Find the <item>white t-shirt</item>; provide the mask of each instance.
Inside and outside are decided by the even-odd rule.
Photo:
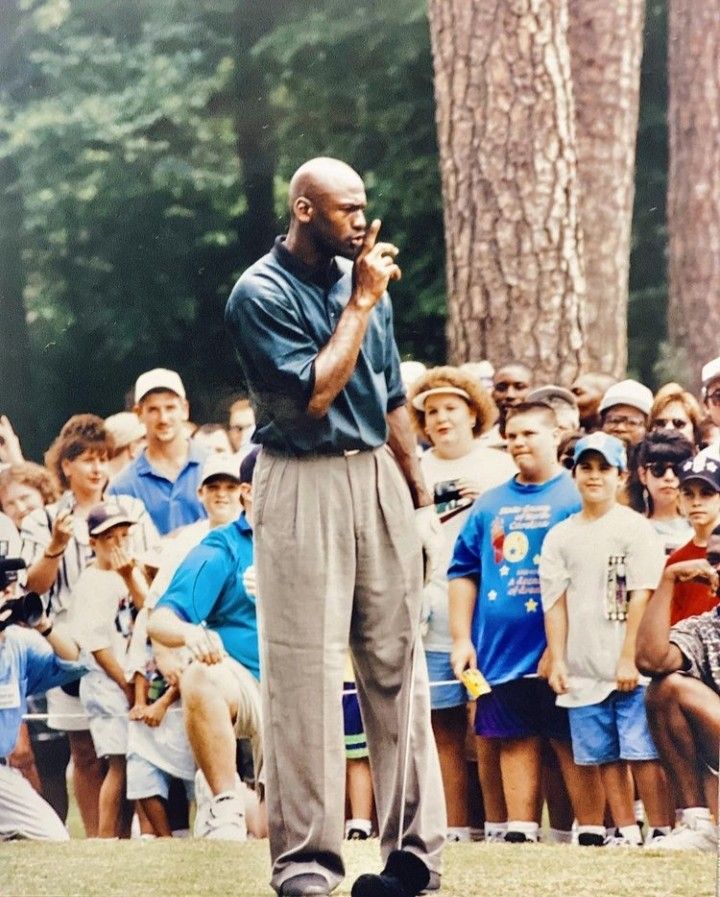
[[[558,696],[557,705],[568,707],[584,706],[600,703],[616,688],[615,673],[625,636],[626,594],[634,590],[656,588],[662,574],[665,558],[662,545],[648,520],[628,507],[617,505],[598,520],[588,520],[578,513],[561,522],[549,532],[543,544],[539,568],[544,611],[549,610],[565,591],[567,596],[568,631],[565,655],[571,688],[567,694]]]
[[[133,628],[133,603],[127,584],[115,570],[103,570],[91,564],[82,572],[73,589],[73,604],[66,623],[87,653],[109,648],[120,665],[123,667]],[[93,658],[92,669],[101,669]]]
[[[154,607],[157,602],[167,589],[175,572],[185,558],[193,548],[197,546],[210,531],[210,523],[208,519],[203,519],[178,529],[175,535],[162,539],[160,552],[160,565],[151,586],[146,604],[150,608]]]
[[[423,595],[423,618],[427,623],[427,631],[424,637],[424,646],[427,651],[450,652],[452,645],[449,628],[448,586],[447,573],[456,540],[470,512],[473,503],[466,501],[448,506],[436,503],[436,508],[441,520],[442,544],[442,554],[433,577],[425,588]],[[480,494],[507,481],[517,473],[517,468],[509,455],[497,449],[489,448],[475,441],[470,452],[461,458],[453,459],[441,459],[432,447],[421,456],[420,465],[428,488],[432,491],[438,483],[460,479],[470,479],[479,485]]]

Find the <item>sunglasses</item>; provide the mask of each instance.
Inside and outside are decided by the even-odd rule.
[[[710,393],[706,397],[706,402],[715,406],[720,406],[720,388]]]
[[[528,390],[529,384],[525,382],[504,382],[502,381],[494,384],[493,389],[498,392],[507,392],[512,387],[517,391]]]
[[[560,460],[561,465],[568,470],[574,470],[574,454],[568,454],[562,456]]]
[[[677,430],[681,430],[687,427],[690,423],[689,421],[677,418],[657,418],[653,421],[652,428],[655,429],[666,429],[671,427]]]
[[[671,469],[673,473],[678,478],[682,469],[682,463],[662,462],[651,462],[644,465],[644,469],[652,474],[657,479],[664,477],[668,469]]]

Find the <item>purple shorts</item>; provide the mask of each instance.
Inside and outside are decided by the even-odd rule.
[[[476,703],[475,730],[478,735],[491,738],[521,738],[535,736],[570,741],[569,719],[567,709],[555,706],[556,696],[545,679],[536,678],[523,678],[498,685],[493,685],[491,692],[478,698]]]

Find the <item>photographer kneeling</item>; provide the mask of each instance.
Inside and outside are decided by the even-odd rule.
[[[80,650],[76,642],[59,628],[55,629],[46,614],[40,598],[34,593],[17,596],[16,571],[25,566],[13,544],[18,541],[13,527],[7,540],[0,524],[0,601],[0,841],[18,838],[37,840],[67,840],[69,836],[66,828],[51,806],[39,795],[19,772],[8,765],[7,756],[15,747],[23,715],[26,711],[26,697],[80,678],[87,670],[78,661]]]

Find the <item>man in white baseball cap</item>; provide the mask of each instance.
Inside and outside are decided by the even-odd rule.
[[[141,499],[161,535],[205,517],[205,511],[197,496],[200,471],[207,452],[200,446],[188,441],[184,426],[189,417],[189,408],[183,383],[177,372],[157,367],[140,375],[136,381],[134,412],[147,430],[147,448],[111,482],[106,493],[110,495],[128,494]]]
[[[720,428],[720,355],[705,364],[701,371],[701,379],[702,385],[701,396],[709,418],[716,428]],[[712,458],[720,461],[720,440],[716,437],[700,452],[699,456]]]
[[[603,431],[624,440],[627,444],[635,445],[642,441],[646,433],[648,418],[653,400],[653,394],[650,389],[633,379],[627,379],[608,387],[600,403],[599,409]]]

